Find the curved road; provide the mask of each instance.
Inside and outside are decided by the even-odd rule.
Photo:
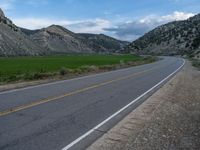
[[[0,93],[0,150],[52,150],[83,149],[93,142],[97,138],[98,138],[127,114],[141,103],[149,96],[172,77],[175,73],[179,71],[184,64],[184,60],[180,58],[164,57],[164,59],[154,63],[105,73],[69,80],[62,81],[19,89]]]

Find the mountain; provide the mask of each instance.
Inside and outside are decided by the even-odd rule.
[[[142,37],[136,40],[126,47],[126,52],[131,52],[139,54],[145,54],[166,55],[187,55],[194,56],[198,57],[200,54],[200,14],[183,21],[175,21],[158,27],[151,31],[147,33]]]
[[[46,51],[36,44],[26,35],[21,31],[21,29],[14,24],[13,24],[11,20],[6,17],[5,16],[2,10],[0,8],[0,56],[8,56],[33,55],[43,55],[47,52]]]
[[[120,52],[123,48],[129,44],[128,42],[120,41],[105,35],[101,34],[91,34],[83,33],[77,34],[70,31],[61,26],[56,25],[52,25],[48,27],[40,30],[32,30],[22,29],[22,31],[26,34],[36,43],[37,43],[48,50],[49,52],[54,53],[109,53]]]
[[[93,51],[87,44],[83,42],[79,36],[72,32],[68,30],[61,26],[55,25],[51,25],[50,27],[44,28],[40,30],[32,30],[34,31],[28,30],[23,30],[32,40],[33,41],[49,51],[49,53],[54,54],[74,53],[93,53]]]
[[[11,20],[6,17],[0,8],[0,56],[24,56],[28,55],[32,56],[41,55],[66,54],[71,53],[108,53],[121,52],[126,45],[127,47],[128,42],[123,42],[102,34],[96,35],[98,34],[77,34],[72,32],[61,26],[56,25],[52,25],[46,28],[34,30],[27,29],[18,27],[14,24],[13,24]]]
[[[117,40],[117,39],[107,36],[103,34],[93,34],[82,33],[78,34],[78,35],[82,36],[83,40],[85,40],[86,43],[94,50],[96,51],[94,52],[111,52],[109,53],[115,52],[119,52],[123,50],[123,48],[129,44],[130,44],[129,42]]]

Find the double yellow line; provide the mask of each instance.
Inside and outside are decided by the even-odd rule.
[[[127,79],[131,78],[135,76],[140,75],[144,73],[148,72],[152,70],[154,70],[154,67],[153,69],[149,69],[141,72],[136,73],[122,77],[121,77],[111,80],[101,83],[84,88],[67,93],[63,94],[59,96],[48,98],[37,101],[30,103],[19,106],[14,107],[7,110],[3,111],[0,112],[0,117],[13,113],[30,108],[36,106],[53,101],[59,100],[65,97],[70,96],[77,94],[93,89],[100,87],[116,82]]]

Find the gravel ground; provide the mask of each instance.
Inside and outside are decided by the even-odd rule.
[[[193,68],[189,62],[187,62],[183,70],[177,74],[174,78],[153,95],[145,102],[131,113],[113,128],[89,147],[88,150],[130,150],[134,149],[139,150],[175,150],[179,149],[184,150],[200,150],[200,71],[197,71],[197,69]]]

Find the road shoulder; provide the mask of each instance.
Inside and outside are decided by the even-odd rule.
[[[140,66],[153,63],[157,61],[161,60],[161,58],[153,57],[146,57],[148,58],[141,61],[130,61],[126,63],[115,64],[111,65],[106,65],[98,67],[99,66],[84,66],[87,68],[84,68],[81,72],[81,70],[77,68],[79,71],[80,72],[68,73],[67,73],[63,75],[57,75],[50,77],[46,77],[42,79],[24,80],[15,81],[6,83],[1,83],[0,81],[0,92],[8,91],[10,90],[14,90],[22,88],[24,88],[32,86],[37,86],[42,84],[46,84],[58,82],[61,82],[65,80],[75,79],[77,78],[84,77],[92,75],[95,75],[103,73],[108,73],[114,71],[125,69],[132,67]]]
[[[154,94],[146,101],[139,107],[132,112],[114,127],[105,134],[88,148],[88,150],[102,150],[139,149],[137,150],[146,149],[153,149],[151,150],[160,149],[198,149],[200,146],[200,82],[200,72],[193,68],[189,62],[187,62],[183,70],[180,72],[171,80],[158,91]]]

